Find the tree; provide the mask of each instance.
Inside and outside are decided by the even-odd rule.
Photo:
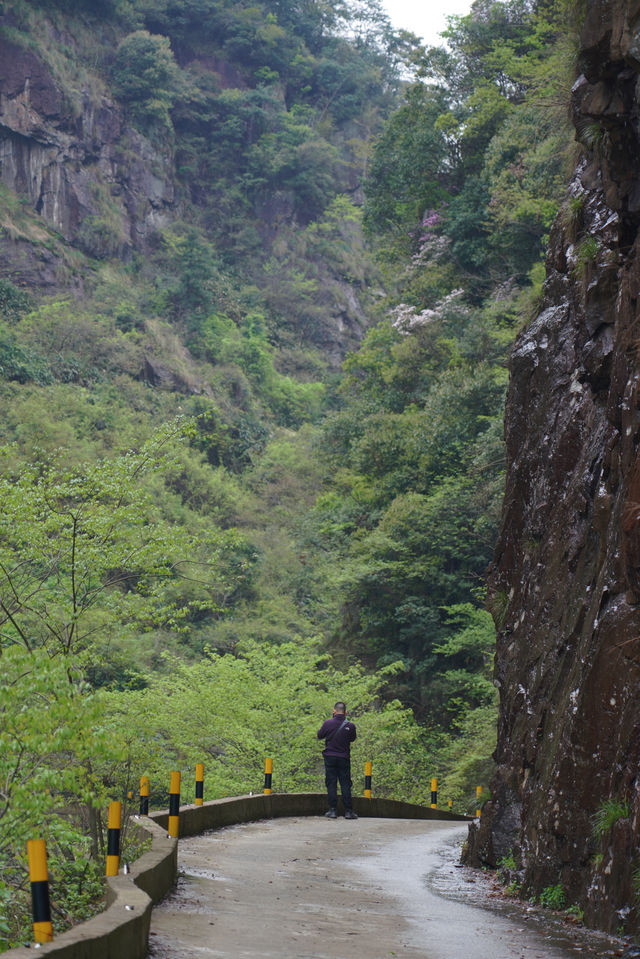
[[[211,652],[196,664],[172,659],[165,674],[156,676],[147,690],[108,696],[119,726],[125,730],[133,723],[140,732],[145,768],[154,783],[167,783],[169,771],[179,762],[190,767],[204,760],[207,768],[207,792],[210,797],[245,793],[259,784],[265,756],[274,757],[274,778],[279,791],[306,791],[322,787],[322,760],[315,734],[336,698],[344,697],[359,728],[355,754],[361,761],[375,755],[377,793],[405,799],[426,799],[428,782],[423,735],[410,711],[394,701],[381,706],[379,696],[397,667],[393,664],[375,673],[367,672],[357,663],[343,670],[328,657],[318,640],[294,637],[280,645],[243,641],[233,654],[217,655]],[[157,703],[171,701],[170,714],[158,710]],[[198,703],[198,720],[194,725],[194,703]]]
[[[169,111],[182,89],[180,70],[175,61],[168,37],[150,34],[147,30],[138,30],[128,35],[119,45],[112,70],[112,80],[114,91],[118,97],[124,101],[134,121],[145,131],[157,124],[166,127],[171,127]]]
[[[113,785],[118,775],[126,782],[126,746],[121,737],[114,737],[98,697],[92,693],[68,657],[52,657],[46,649],[29,650],[16,644],[2,649],[0,677],[0,950],[23,941],[30,922],[26,841],[37,836],[46,839],[50,879],[54,893],[54,932],[94,914],[102,906],[104,861],[104,825],[101,815],[110,799],[127,795]]]
[[[137,451],[70,469],[51,462],[32,464],[0,476],[0,496],[4,504],[0,525],[0,637],[3,646],[18,644],[30,652],[44,647],[51,655],[75,656],[116,630],[126,633],[163,622],[176,626],[194,609],[216,609],[221,585],[215,562],[224,546],[223,539],[194,537],[188,529],[162,520],[141,480],[147,474],[168,466],[172,442],[185,427],[180,422],[162,429]],[[197,590],[181,595],[171,587],[182,575],[197,583]],[[202,562],[198,552],[205,547],[209,552],[208,561]]]
[[[391,118],[384,132],[376,144],[368,179],[365,184],[366,198],[364,224],[369,234],[388,234],[405,254],[412,248],[412,232],[420,221],[425,210],[441,206],[448,198],[455,172],[449,161],[450,152],[448,141],[436,121],[447,109],[447,100],[440,91],[417,84],[408,89],[405,103]]]

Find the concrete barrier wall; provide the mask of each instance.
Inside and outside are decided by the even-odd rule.
[[[184,837],[238,823],[288,816],[322,816],[327,809],[326,793],[279,794],[244,796],[207,802],[200,806],[183,806],[180,810],[179,835]],[[365,817],[459,821],[469,821],[470,817],[390,799],[354,797],[353,806],[358,816]],[[168,823],[168,810],[152,813],[150,818],[166,830]],[[341,799],[337,810],[341,812]]]
[[[178,845],[176,840],[169,837],[165,829],[148,817],[133,817],[135,826],[142,838],[152,836],[152,847],[131,865],[129,875],[137,887],[149,896],[153,904],[158,903],[175,884],[177,873]]]
[[[37,953],[62,959],[146,959],[148,948],[148,938],[152,907],[173,887],[177,874],[177,841],[167,837],[166,830],[145,817],[136,818],[133,824],[136,831],[144,837],[152,836],[152,848],[136,861],[127,875],[123,874],[106,879],[106,908],[102,913],[56,937],[53,942],[41,945]],[[11,959],[27,959],[34,956],[33,947],[18,947],[3,954]]]
[[[152,836],[152,848],[133,864],[129,872],[107,880],[107,908],[98,916],[71,929],[40,947],[39,954],[66,959],[146,959],[148,947],[148,937],[152,906],[163,898],[174,885],[177,874],[177,841],[167,836],[168,814],[168,810],[151,813],[149,817],[133,817],[133,827],[144,836]],[[327,809],[326,793],[301,793],[244,796],[206,802],[201,806],[183,806],[180,810],[180,836],[189,836],[235,824],[277,817],[322,815]],[[432,820],[468,821],[471,817],[388,799],[354,797],[354,809],[360,817],[398,818]],[[20,947],[3,954],[10,959],[28,959],[34,955],[32,948]]]

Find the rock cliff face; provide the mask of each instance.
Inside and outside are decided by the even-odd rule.
[[[50,228],[91,256],[124,255],[130,249],[143,249],[150,234],[168,220],[176,203],[170,149],[163,152],[127,124],[115,104],[106,96],[84,90],[72,96],[61,88],[46,65],[32,51],[10,42],[0,31],[0,182],[27,201]],[[23,279],[33,286],[55,285],[56,272],[39,269],[36,261]],[[9,259],[21,259],[8,246],[5,238],[3,253]]]
[[[193,216],[191,186],[176,170],[174,137],[168,132],[151,140],[129,124],[124,110],[109,94],[104,63],[100,75],[91,71],[75,37],[44,20],[41,28],[48,32],[51,48],[65,47],[70,62],[83,63],[83,73],[60,77],[37,42],[30,46],[28,34],[16,30],[12,13],[0,3],[0,188],[17,195],[36,215],[26,228],[10,218],[6,223],[0,206],[0,277],[9,277],[16,284],[50,294],[82,287],[82,272],[89,269],[78,254],[97,259],[116,257],[127,260],[135,251],[146,253],[157,240],[158,231],[182,218],[188,222]],[[346,352],[359,344],[367,325],[355,288],[337,276],[324,276],[324,320],[309,331],[309,338],[323,349],[332,366],[339,368]],[[276,191],[256,214],[266,247],[286,243],[295,223],[293,198]],[[187,50],[178,50],[180,65],[210,72],[212,89],[241,88],[247,86],[238,70],[218,57],[201,57]],[[105,63],[115,55],[118,39],[114,34],[106,43]],[[216,216],[213,208],[203,218]]]
[[[573,115],[582,155],[551,238],[544,300],[540,314],[521,334],[513,350],[506,422],[508,473],[501,534],[490,573],[490,606],[499,630],[496,672],[500,707],[496,778],[479,828],[470,832],[469,859],[494,865],[513,849],[526,893],[538,893],[546,886],[563,884],[568,902],[582,905],[587,923],[609,930],[639,929],[640,855],[640,313],[640,3],[635,0],[588,0],[582,35],[581,74],[572,91]],[[600,829],[593,819],[601,812]]]

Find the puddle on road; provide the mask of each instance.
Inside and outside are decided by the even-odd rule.
[[[479,907],[506,917],[518,924],[514,931],[522,934],[534,931],[539,936],[551,947],[562,949],[573,955],[601,959],[612,959],[621,955],[628,944],[627,940],[620,939],[576,925],[555,914],[526,902],[506,897],[502,887],[492,873],[486,873],[459,864],[462,842],[455,839],[440,850],[438,863],[423,879],[425,887],[433,893],[446,899]]]

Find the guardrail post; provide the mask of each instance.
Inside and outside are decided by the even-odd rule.
[[[431,809],[437,809],[437,778],[431,778]]]
[[[476,817],[479,818],[481,817],[481,812],[480,803],[483,787],[480,785],[476,787],[476,806],[477,804],[476,813]]]
[[[139,811],[140,815],[148,815],[149,811],[150,779],[146,776],[142,776],[140,780],[140,796],[139,794],[140,802]]]
[[[265,771],[264,794],[272,794],[272,774],[273,762],[272,758],[265,758]]]
[[[170,777],[169,809],[168,826],[168,835],[173,838],[178,838],[179,828],[180,789],[181,775],[180,771],[172,771]]]
[[[121,825],[122,803],[118,801],[114,801],[109,804],[107,839],[106,876],[118,876],[120,857],[120,837]]]
[[[372,761],[365,761],[365,778],[364,797],[368,799],[372,799]]]
[[[451,799],[449,799],[447,804],[449,812],[452,812],[452,807],[453,803]]]
[[[204,764],[200,763],[196,764],[195,787],[195,805],[202,806],[204,798]]]
[[[39,943],[51,942],[53,938],[49,893],[46,845],[44,840],[28,840],[27,846],[31,891],[34,942]]]

